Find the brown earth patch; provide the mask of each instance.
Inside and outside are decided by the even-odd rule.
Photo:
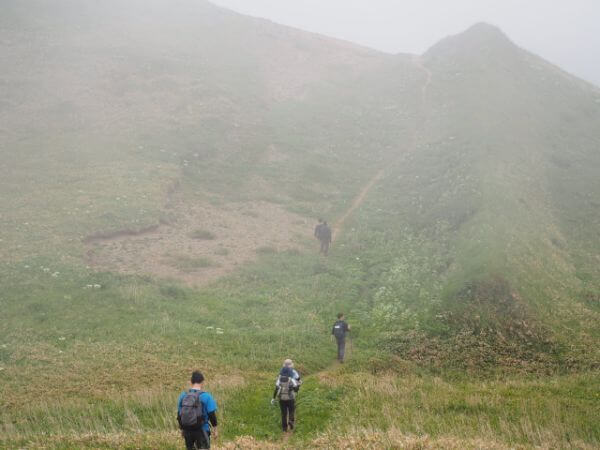
[[[301,241],[312,232],[308,219],[284,210],[281,206],[267,202],[229,203],[217,206],[209,204],[178,204],[174,207],[176,219],[171,223],[166,223],[139,233],[116,233],[108,237],[95,236],[87,241],[88,249],[88,264],[99,270],[114,271],[127,274],[143,274],[182,281],[193,286],[203,285],[230,273],[243,264],[256,259],[258,254],[301,248]]]

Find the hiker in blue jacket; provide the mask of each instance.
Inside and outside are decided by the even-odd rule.
[[[216,402],[210,393],[203,391],[204,375],[198,371],[193,371],[191,378],[191,388],[187,391],[182,392],[179,397],[177,407],[178,413],[177,417],[185,442],[187,450],[202,449],[209,449],[211,442],[211,434],[214,439],[218,437],[216,412],[217,408]]]

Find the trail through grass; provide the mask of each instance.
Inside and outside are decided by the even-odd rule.
[[[479,26],[465,35],[443,41],[421,58],[383,54],[228,13],[205,2],[183,2],[180,9],[158,1],[141,16],[134,5],[113,16],[94,2],[62,8],[26,8],[21,1],[8,0],[0,40],[4,46],[5,139],[0,147],[0,448],[179,448],[182,442],[176,431],[175,402],[193,369],[201,369],[220,406],[224,448],[526,448],[597,448],[599,415],[599,213],[598,94],[516,47],[491,27]],[[298,399],[298,430],[282,441],[278,410],[269,404],[276,372],[289,356],[307,380]],[[344,365],[337,365],[329,328],[339,310],[345,312],[353,330],[354,350]],[[332,218],[336,243],[328,258],[320,257],[310,236],[315,217]]]
[[[353,212],[363,204],[372,188],[386,175],[387,168],[380,168],[375,174],[362,188],[356,197],[352,201],[350,206],[335,222],[333,229],[333,241],[340,234],[346,221],[353,213]],[[420,124],[426,120],[426,113],[424,109],[427,91],[432,79],[432,73],[425,65],[420,57],[414,57],[415,64],[419,69],[425,73],[426,77],[421,87],[420,113],[421,117],[410,139],[409,145],[402,151],[406,153],[399,158],[404,158],[409,154],[415,150],[417,139],[420,129]],[[393,165],[398,162],[395,161],[390,164]]]

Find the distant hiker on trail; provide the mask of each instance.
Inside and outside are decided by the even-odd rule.
[[[279,403],[281,411],[281,422],[283,432],[293,431],[295,422],[295,398],[300,386],[298,382],[294,377],[294,373],[298,374],[293,368],[293,364],[291,360],[286,360],[282,369],[281,370],[276,382],[271,405],[275,404],[276,398],[279,398]]]
[[[339,313],[337,316],[338,320],[334,324],[332,330],[332,335],[336,338],[337,344],[337,358],[340,363],[344,363],[345,351],[345,345],[346,335],[350,330],[350,326],[344,321],[345,317],[343,313]]]
[[[328,255],[329,247],[332,241],[332,232],[329,226],[325,220],[319,225],[317,225],[317,229],[315,229],[315,233],[320,242],[320,253],[326,256]],[[318,235],[316,234],[318,230]]]
[[[320,236],[323,225],[323,221],[324,222],[322,218],[318,218],[318,223],[315,228],[314,233],[315,239],[316,237],[319,241],[320,240]]]
[[[211,441],[211,433],[215,439],[218,437],[217,426],[217,416],[216,418],[217,405],[211,394],[203,390],[204,375],[198,371],[193,371],[191,378],[191,388],[187,392],[185,391],[179,396],[177,408],[178,410],[177,419],[184,438],[187,450],[202,449],[209,449]]]

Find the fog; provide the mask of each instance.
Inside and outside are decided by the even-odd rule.
[[[600,89],[545,63],[538,55],[600,86],[598,5],[584,0],[394,0],[0,0],[0,448],[229,448],[447,448],[569,448],[600,448]]]
[[[217,4],[247,14],[267,18],[276,22],[354,42],[390,53],[421,53],[446,35],[458,33],[477,22],[485,21],[500,27],[518,44],[584,79],[600,85],[600,32],[598,28],[600,21],[600,3],[596,0],[523,0],[431,0],[413,1],[379,0],[213,0]]]

